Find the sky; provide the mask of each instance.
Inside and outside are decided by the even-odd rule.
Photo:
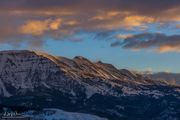
[[[62,56],[70,58],[77,56],[83,56],[93,61],[101,61],[115,65],[118,69],[123,69],[123,68],[140,71],[165,72],[169,72],[180,73],[180,0],[0,0],[0,50],[22,50],[26,49],[31,50],[36,50],[46,52],[53,55]]]

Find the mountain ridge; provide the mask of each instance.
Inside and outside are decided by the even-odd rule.
[[[144,118],[144,119],[148,116],[153,117],[156,113],[155,117],[162,117],[166,114],[161,112],[168,110],[170,115],[175,118],[178,117],[179,112],[177,106],[180,106],[179,102],[180,98],[180,88],[176,86],[173,86],[163,81],[155,81],[139,74],[134,73],[125,69],[120,70],[114,67],[113,65],[101,62],[92,62],[85,58],[80,56],[71,59],[49,55],[45,53],[24,50],[22,51],[6,51],[0,52],[0,104],[7,106],[22,106],[30,108],[57,108],[69,111],[88,113],[93,114],[113,120],[129,119],[137,117],[137,119]],[[136,108],[139,113],[138,115],[133,112],[134,108]],[[173,107],[174,110],[169,110],[169,107]],[[159,107],[159,109],[153,109],[155,108],[152,106]],[[145,113],[146,110],[150,111],[149,113]],[[175,112],[175,115],[169,112]],[[127,115],[131,113],[131,117]],[[164,103],[165,100],[168,103]]]

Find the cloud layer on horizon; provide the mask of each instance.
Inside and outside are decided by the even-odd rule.
[[[22,42],[26,42],[31,45],[42,45],[45,38],[50,38],[60,40],[66,37],[71,36],[71,37],[81,31],[93,32],[114,31],[121,29],[131,30],[138,27],[140,31],[141,30],[148,29],[148,24],[158,23],[159,24],[163,24],[170,23],[177,24],[177,30],[179,25],[180,19],[180,1],[178,0],[159,0],[95,0],[33,0],[1,0],[0,3],[0,43],[6,43],[14,45],[18,45],[22,43]],[[166,52],[165,48],[166,49],[170,49],[169,46],[164,46],[160,51]],[[179,47],[173,47],[173,51],[179,51]],[[176,40],[171,40],[167,43],[172,44],[170,43]],[[169,36],[163,35],[167,38]],[[171,39],[175,39],[172,36]]]

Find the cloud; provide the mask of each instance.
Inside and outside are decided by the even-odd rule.
[[[25,24],[20,27],[19,32],[23,34],[41,35],[46,31],[50,29],[48,23],[49,25],[49,21],[45,21],[33,20],[34,21],[29,21]]]
[[[153,23],[155,21],[154,18],[145,16],[127,16],[126,18],[125,16],[124,23],[127,27],[134,27],[143,25],[145,23]]]
[[[19,30],[20,34],[25,34],[29,35],[38,36],[43,34],[48,31],[58,30],[60,28],[62,21],[61,19],[56,19],[54,20],[48,19],[43,21],[39,20],[33,20],[27,21],[24,25],[20,26]]]
[[[119,39],[124,39],[122,40],[129,38],[133,36],[133,34],[118,34],[116,37]]]
[[[158,51],[162,53],[167,52],[180,52],[180,45],[163,45],[159,47],[158,50]],[[180,39],[179,38],[179,40],[180,40]]]
[[[1,17],[0,26],[0,43],[13,43],[20,44],[28,38],[28,42],[32,43],[37,39],[43,40],[47,36],[53,39],[57,40],[61,40],[65,37],[70,36],[71,38],[80,31],[95,32],[93,33],[108,31],[105,36],[112,36],[112,32],[117,31],[120,29],[125,29],[130,30],[140,28],[139,30],[144,30],[148,29],[148,25],[154,23],[171,23],[180,21],[180,1],[178,0],[160,0],[15,0],[11,1],[7,0],[0,0],[0,19]],[[43,44],[43,42],[38,42]]]
[[[37,0],[39,1],[31,0],[23,0],[13,1],[9,2],[8,0],[1,0],[1,2],[0,7],[6,9],[4,8],[10,9],[8,8],[15,9],[13,8],[28,9],[38,9],[59,8],[64,9],[83,10],[81,9],[90,10],[95,9],[95,10],[99,8],[105,10],[112,10],[112,9],[128,11],[133,11],[141,13],[146,13],[153,14],[156,10],[156,12],[159,11],[160,12],[179,7],[180,3],[179,0],[163,0],[163,3],[162,0],[110,0],[112,1],[106,0],[67,0]]]
[[[168,36],[164,34],[156,33],[142,33],[144,34],[140,34],[134,35],[130,37],[125,38],[123,41],[116,41],[116,42],[111,44],[112,47],[117,46],[122,46],[122,48],[135,50],[148,49],[154,49],[159,52],[180,52],[180,35],[174,35]]]
[[[179,24],[175,26],[177,27],[176,28],[180,29],[178,28],[180,28],[180,24]]]
[[[118,41],[113,42],[110,46],[113,47],[120,46],[122,44]]]

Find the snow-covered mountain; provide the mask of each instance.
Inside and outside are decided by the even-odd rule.
[[[170,83],[171,84],[175,84],[180,85],[180,73],[176,73],[164,72],[158,72],[159,73],[144,74],[147,76],[153,79],[162,80],[164,80]]]
[[[180,117],[180,88],[177,86],[173,86],[164,81],[157,80],[155,81],[136,73],[123,69],[119,70],[110,64],[108,64],[101,62],[92,62],[85,58],[80,56],[71,59],[49,55],[45,53],[23,50],[25,51],[4,51],[0,52],[0,102],[2,106],[19,106],[29,108],[56,108],[74,112],[79,112],[93,114],[103,117],[109,118],[110,120],[131,119],[145,119],[150,118],[154,119],[168,117],[177,118]],[[168,114],[168,116],[164,116]]]

